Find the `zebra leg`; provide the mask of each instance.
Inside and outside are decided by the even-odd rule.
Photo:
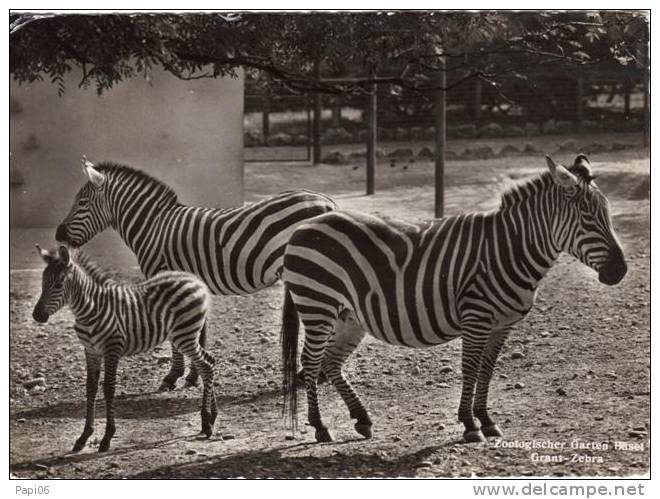
[[[323,321],[320,325],[318,319],[307,323],[303,318],[303,325],[305,325],[305,341],[301,357],[301,362],[304,372],[308,403],[308,423],[315,428],[315,437],[318,442],[332,442],[332,437],[327,428],[322,421],[318,402],[317,381],[321,366],[321,362],[324,356],[328,338],[331,334],[335,324],[329,324]]]
[[[189,373],[186,377],[184,387],[186,388],[193,387],[197,387],[198,385],[199,376],[197,368],[194,364],[191,364]],[[199,343],[203,351],[207,351],[207,326],[206,322],[205,322],[200,332],[199,339]]]
[[[462,391],[458,414],[458,418],[465,426],[464,437],[465,443],[480,442],[485,441],[485,438],[476,422],[474,418],[473,409],[474,390],[478,375],[486,341],[488,337],[488,332],[483,330],[472,330],[464,332],[462,343],[462,374],[463,382]]]
[[[115,425],[114,406],[114,401],[118,363],[120,356],[120,352],[110,352],[105,355],[104,360],[104,376],[103,389],[106,405],[106,426],[105,433],[99,445],[98,452],[104,452],[109,450],[111,440],[115,433],[116,429]]]
[[[488,393],[494,367],[502,347],[511,330],[506,330],[494,331],[489,337],[482,360],[477,381],[474,408],[474,413],[481,423],[481,428],[482,432],[485,437],[500,437],[504,435],[498,425],[493,421],[488,413],[487,406]]]
[[[337,390],[347,406],[352,419],[357,419],[355,426],[356,431],[367,439],[372,438],[372,422],[365,407],[342,372],[342,367],[347,359],[356,349],[366,334],[352,314],[338,324],[333,335],[328,342],[322,364],[322,369]]]
[[[160,392],[175,390],[177,380],[184,374],[185,368],[184,356],[172,343],[172,357],[170,369],[167,375],[163,379],[157,391]]]
[[[85,351],[87,376],[86,383],[86,417],[84,429],[81,435],[76,441],[73,448],[73,452],[78,452],[84,448],[88,439],[94,433],[95,404],[98,388],[98,384],[102,359],[100,356]]]
[[[201,347],[197,338],[188,340],[184,333],[183,337],[176,340],[178,349],[190,358],[191,364],[195,366],[197,371],[201,375],[203,386],[203,392],[201,408],[201,434],[211,437],[213,433],[213,428],[217,415],[217,408],[214,390],[215,364],[215,359]]]

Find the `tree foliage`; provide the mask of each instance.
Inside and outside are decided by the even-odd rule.
[[[503,75],[524,76],[531,68],[555,63],[564,67],[587,67],[599,64],[642,66],[648,27],[647,15],[638,11],[579,12],[437,11],[356,13],[270,13],[118,14],[10,15],[10,73],[21,83],[47,78],[64,91],[63,75],[77,68],[82,76],[80,86],[94,85],[99,93],[128,78],[149,77],[153,67],[160,66],[179,78],[192,79],[234,75],[238,67],[269,75],[269,83],[278,82],[296,91],[318,91],[332,93],[361,92],[368,83],[379,82],[402,88],[427,91],[436,89],[432,73],[440,69],[440,57],[455,77],[449,87],[476,77],[495,83]],[[321,82],[315,76],[315,64],[320,64],[324,78]]]

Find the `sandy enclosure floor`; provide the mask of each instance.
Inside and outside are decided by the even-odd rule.
[[[337,442],[315,445],[312,429],[302,424],[293,441],[281,418],[279,330],[282,291],[281,284],[249,297],[214,297],[210,336],[211,350],[218,362],[217,393],[220,406],[216,437],[199,441],[199,390],[181,388],[166,394],[152,393],[168,368],[169,346],[164,346],[151,353],[121,360],[117,406],[117,433],[109,454],[95,452],[105,424],[103,400],[98,401],[96,432],[81,454],[68,454],[84,423],[84,364],[82,348],[71,330],[72,317],[62,311],[43,327],[30,318],[40,287],[40,264],[30,247],[35,241],[47,245],[53,229],[12,231],[10,300],[11,330],[10,471],[17,476],[74,478],[147,477],[207,478],[212,477],[503,476],[646,475],[649,468],[650,288],[649,158],[638,150],[592,157],[597,180],[613,202],[614,222],[629,260],[629,274],[618,287],[601,286],[592,270],[565,256],[541,284],[536,307],[508,340],[494,374],[490,404],[506,435],[500,443],[460,445],[462,430],[456,416],[460,390],[460,341],[423,351],[391,347],[367,338],[347,363],[347,374],[370,410],[374,423],[374,439],[365,442],[356,434],[343,403],[332,387],[325,385],[320,390],[321,411]],[[299,164],[250,164],[245,168],[249,200],[294,187],[308,188],[334,195],[341,207],[413,219],[431,218],[433,202],[432,164],[416,162],[405,169],[384,163],[378,166],[377,196],[362,197],[364,170],[353,165],[312,167]],[[545,168],[542,156],[448,163],[447,171],[447,214],[497,207],[501,191]],[[112,234],[103,234],[89,250],[101,262],[128,277],[137,277],[134,259]],[[564,450],[532,450],[513,446],[535,441],[564,442]],[[27,394],[22,383],[43,374],[48,384],[43,393]],[[541,463],[538,455],[564,456],[564,462]],[[615,441],[634,445],[643,450],[615,449]],[[302,390],[299,395],[301,422],[307,407]],[[571,444],[592,447],[573,450]],[[557,158],[570,161],[568,153]]]

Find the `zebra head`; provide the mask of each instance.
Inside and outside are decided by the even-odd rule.
[[[561,194],[558,199],[560,204],[558,222],[555,228],[555,237],[561,249],[575,257],[585,264],[598,272],[599,281],[607,285],[613,285],[619,283],[628,271],[622,247],[614,230],[611,217],[609,201],[594,182],[590,164],[586,156],[581,154],[577,156],[573,165],[569,169],[557,164],[549,157],[545,157],[554,183],[558,186]]]
[[[41,257],[47,265],[42,274],[42,291],[39,299],[33,310],[33,318],[40,323],[46,323],[51,315],[55,313],[67,303],[66,286],[67,280],[71,274],[73,264],[68,249],[64,246],[60,246],[59,250],[55,251],[47,251],[42,249],[36,244],[37,250]]]
[[[111,214],[106,201],[107,189],[107,175],[95,169],[93,164],[83,156],[83,171],[89,180],[76,195],[73,206],[63,222],[56,229],[56,240],[67,244],[73,247],[79,247],[109,226],[111,219]]]

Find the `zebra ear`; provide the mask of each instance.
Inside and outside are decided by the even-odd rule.
[[[86,175],[91,183],[97,187],[101,187],[104,183],[106,179],[105,175],[95,169],[93,163],[87,160],[86,156],[84,154],[82,157],[83,171]]]
[[[69,252],[67,247],[63,245],[61,246],[60,246],[58,250],[58,254],[59,258],[62,263],[67,266],[69,265],[71,261]]]
[[[52,261],[52,258],[49,252],[43,249],[38,245],[40,244],[35,244],[35,246],[39,255],[44,261],[44,262],[48,264]]]
[[[558,165],[548,156],[546,156],[547,164],[552,176],[554,181],[559,185],[563,187],[573,187],[578,185],[578,179],[564,167],[562,165]]]

